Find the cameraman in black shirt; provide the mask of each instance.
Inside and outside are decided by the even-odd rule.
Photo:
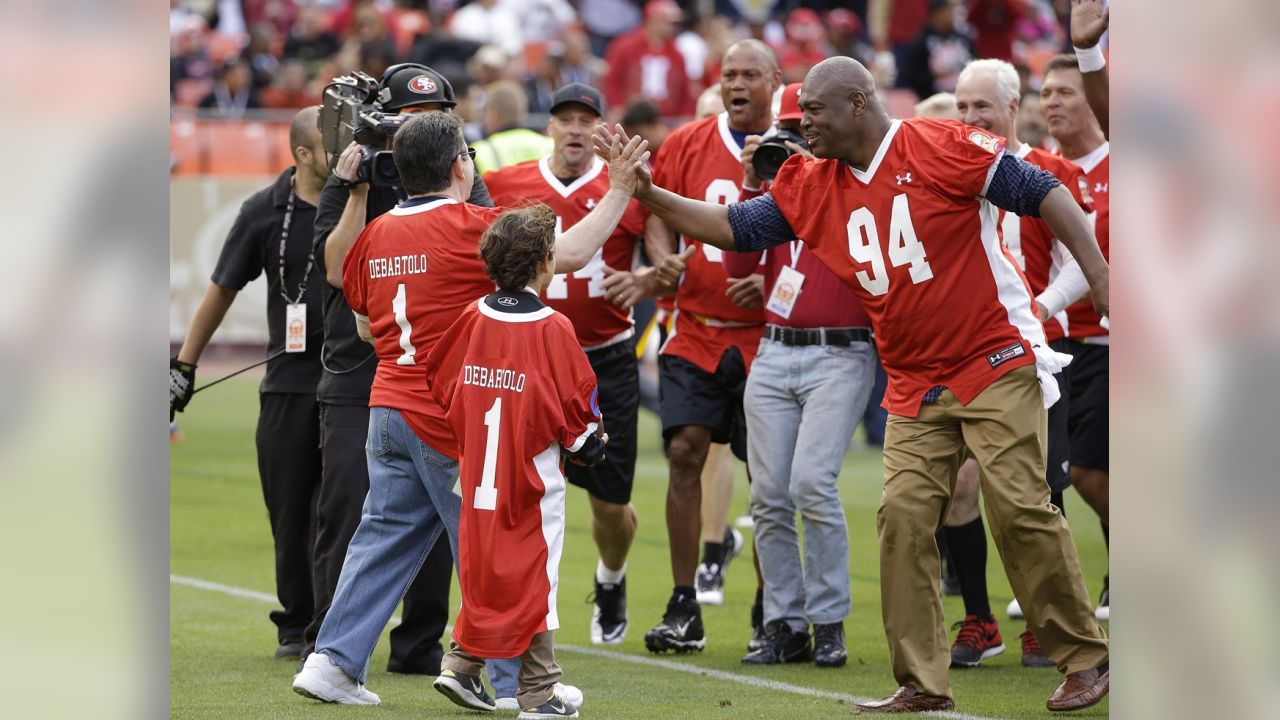
[[[192,397],[197,362],[240,290],[263,273],[267,279],[268,363],[260,388],[260,412],[256,433],[258,467],[275,547],[277,595],[284,609],[269,613],[278,630],[277,659],[299,659],[304,645],[304,631],[314,616],[312,577],[312,529],[315,493],[321,481],[317,387],[321,372],[323,270],[312,240],[317,205],[329,171],[317,125],[318,107],[309,107],[298,112],[291,123],[289,139],[295,165],[282,172],[273,184],[249,197],[243,204],[223,247],[209,286],[194,317],[185,341],[170,368],[171,412],[183,410]]]
[[[353,314],[342,292],[343,259],[367,223],[395,207],[406,195],[400,187],[376,187],[354,182],[362,148],[354,143],[343,151],[321,195],[315,222],[316,256],[325,280],[323,370],[317,393],[320,404],[324,467],[317,505],[318,519],[315,551],[317,614],[306,632],[306,652],[313,650],[318,632],[333,598],[348,545],[358,525],[368,486],[365,446],[368,433],[370,392],[377,364],[373,347],[358,337]],[[443,651],[439,641],[450,618],[448,604],[453,562],[448,543],[437,543],[405,595],[402,623],[391,632],[391,653],[387,669],[391,672],[438,675]],[[380,82],[377,109],[387,113],[450,112],[456,103],[452,88],[444,77],[423,65],[405,64],[389,67]],[[469,202],[492,208],[492,201],[481,179],[477,176]]]

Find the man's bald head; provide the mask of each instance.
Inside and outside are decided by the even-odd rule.
[[[755,38],[749,38],[734,42],[726,50],[722,57],[722,61],[737,53],[750,52],[758,55],[770,72],[777,72],[780,68],[774,51],[765,43]]]
[[[290,125],[289,138],[291,152],[295,153],[298,147],[314,148],[319,132],[318,122],[320,106],[309,106],[296,113]]]
[[[856,92],[861,92],[869,98],[875,98],[875,82],[873,76],[863,64],[851,57],[837,56],[823,60],[811,68],[805,79],[805,86],[813,85],[846,91],[850,95]]]
[[[848,57],[833,57],[822,61],[811,69],[804,80],[799,99],[803,115],[801,129],[817,157],[845,159],[859,168],[869,161],[868,153],[873,154],[890,121],[880,104],[872,75],[860,62]]]
[[[319,127],[319,116],[320,106],[310,106],[296,113],[290,125],[289,138],[291,155],[299,172],[306,172],[317,182],[322,185],[330,171],[323,146],[322,136]]]

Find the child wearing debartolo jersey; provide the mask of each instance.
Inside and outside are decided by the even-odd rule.
[[[590,466],[604,458],[606,438],[598,407],[595,377],[569,320],[542,303],[537,296],[554,275],[555,216],[543,205],[503,213],[485,233],[479,248],[486,272],[500,288],[472,304],[433,349],[426,361],[429,390],[444,409],[459,445],[462,500],[457,559],[463,604],[454,627],[452,644],[435,687],[460,706],[490,710],[495,707],[478,678],[487,658],[521,657],[518,699],[522,719],[578,717],[577,708],[554,691],[562,673],[553,656],[554,631],[558,628],[556,597],[564,531],[565,491],[562,457]]]

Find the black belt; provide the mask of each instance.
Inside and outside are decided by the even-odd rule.
[[[827,345],[838,346],[847,346],[857,342],[872,343],[872,332],[866,328],[843,328],[839,329],[817,328],[795,328],[770,324],[766,326],[764,338],[791,346]]]

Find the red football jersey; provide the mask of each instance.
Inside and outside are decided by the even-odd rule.
[[[632,270],[634,262],[637,238],[643,237],[645,216],[639,203],[634,199],[610,237],[584,268],[571,274],[557,274],[542,295],[545,302],[572,321],[581,345],[588,350],[631,337],[633,325],[631,312],[619,308],[604,298],[605,265],[617,270]],[[485,174],[484,180],[496,205],[515,207],[540,202],[548,205],[557,217],[557,235],[575,225],[587,216],[609,189],[607,166],[597,157],[586,173],[567,186],[552,174],[548,158],[497,169]]]
[[[725,296],[731,280],[722,263],[723,252],[718,248],[701,243],[696,238],[684,237],[685,248],[692,244],[698,248],[688,262],[676,296],[674,330],[661,352],[685,358],[708,372],[714,372],[724,351],[731,345],[740,348],[748,368],[757,350],[764,320],[763,308],[742,309]],[[739,146],[730,131],[727,112],[684,125],[673,132],[664,142],[653,164],[652,175],[655,184],[684,197],[727,205],[739,201],[743,173]]]
[[[458,439],[462,498],[457,557],[462,604],[453,632],[454,639],[471,654],[494,658],[516,657],[526,650],[534,634],[558,628],[556,595],[564,532],[566,483],[561,464],[561,447],[576,451],[598,427],[597,382],[569,320],[526,293],[497,293],[473,302],[428,356],[426,374],[431,393],[446,410],[449,423]],[[503,304],[525,312],[503,311]]]
[[[1096,211],[1095,232],[1102,253],[1109,263],[1109,141],[1084,157],[1073,161],[1084,170]],[[1100,325],[1101,320],[1088,297],[1069,307],[1067,335],[1072,338],[1098,337],[1102,343],[1109,332]]]
[[[481,235],[502,211],[439,197],[409,200],[369,223],[346,256],[343,271],[343,289],[352,311],[368,318],[379,362],[370,395],[370,405],[399,409],[417,435],[443,455],[458,456],[453,433],[446,424],[443,409],[425,393],[423,368],[420,362],[467,306],[494,289],[494,283],[486,275],[477,249]]]
[[[916,417],[924,393],[934,386],[946,386],[965,404],[1007,371],[1034,363],[1033,347],[1046,345],[1043,327],[1034,314],[1027,282],[997,234],[998,209],[982,198],[1004,147],[1004,139],[954,121],[917,118],[893,122],[868,169],[862,172],[839,160],[789,158],[770,191],[794,231],[861,299],[872,322],[888,381],[883,407],[897,415]]]
[[[1043,291],[1056,275],[1059,268],[1056,259],[1064,256],[1065,248],[1055,253],[1056,237],[1042,218],[1018,216],[1001,210],[1001,235],[1006,245],[1024,272],[1034,297]],[[1055,175],[1071,193],[1086,215],[1094,211],[1083,170],[1074,164],[1049,152],[1023,144],[1017,152],[1017,156]],[[1065,326],[1068,315],[1064,311],[1044,323],[1047,340],[1051,342],[1066,337]]]

